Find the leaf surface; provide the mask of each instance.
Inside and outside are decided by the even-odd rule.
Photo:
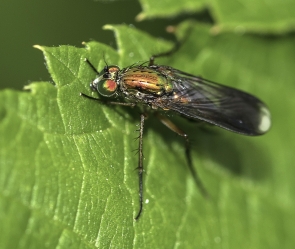
[[[180,38],[186,31],[188,25],[194,25],[189,37],[177,53],[156,61],[166,65],[241,89],[258,96],[269,105],[273,118],[273,126],[270,132],[264,136],[253,138],[235,134],[216,128],[203,129],[174,115],[172,118],[192,139],[193,163],[211,196],[209,200],[204,199],[195,185],[186,164],[182,139],[167,129],[152,115],[146,120],[144,139],[145,170],[144,181],[144,210],[138,222],[133,220],[138,210],[138,181],[136,168],[138,157],[135,152],[138,146],[136,129],[139,122],[139,109],[133,108],[103,105],[79,96],[80,92],[95,96],[89,89],[89,83],[96,75],[84,61],[87,57],[99,71],[107,64],[126,67],[134,63],[147,61],[150,55],[170,49],[173,44],[153,38],[147,34],[123,25],[105,27],[114,30],[118,43],[118,51],[97,42],[87,43],[85,49],[68,46],[52,47],[37,47],[43,51],[53,83],[38,82],[28,85],[26,93],[7,90],[1,92],[0,121],[0,183],[1,189],[0,222],[4,232],[0,234],[0,248],[197,248],[290,248],[294,241],[294,180],[294,134],[292,130],[294,122],[294,73],[292,63],[294,56],[294,36],[274,38],[247,35],[227,34],[211,35],[209,26],[185,23],[177,30]]]
[[[141,5],[143,10],[137,17],[138,20],[163,17],[165,18],[178,15],[190,13],[190,14],[203,12],[207,10],[214,20],[214,32],[227,31],[242,32],[271,33],[275,33],[279,34],[293,31],[295,26],[295,17],[294,15],[295,1],[286,1],[274,0],[270,1],[258,0],[206,0],[184,0],[186,1],[170,0],[161,1],[155,0],[140,0]]]

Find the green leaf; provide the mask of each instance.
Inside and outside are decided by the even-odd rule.
[[[253,138],[231,133],[218,128],[199,129],[196,124],[176,117],[171,117],[190,137],[193,142],[193,163],[211,196],[209,200],[204,199],[191,177],[185,161],[183,141],[163,126],[150,114],[145,125],[144,144],[145,166],[144,185],[144,208],[141,218],[135,222],[134,218],[138,211],[138,179],[136,170],[138,157],[134,151],[138,146],[136,126],[139,122],[139,109],[104,105],[79,96],[80,92],[92,94],[88,85],[96,75],[84,61],[86,57],[100,70],[105,66],[105,62],[123,67],[139,62],[147,61],[150,55],[170,49],[173,44],[155,39],[146,34],[126,25],[105,27],[114,30],[118,43],[118,51],[97,42],[86,43],[86,48],[77,48],[69,46],[51,47],[36,46],[43,51],[48,68],[54,83],[38,82],[29,85],[26,93],[9,90],[1,92],[0,119],[0,183],[1,189],[0,214],[0,248],[199,248],[291,248],[294,243],[294,204],[295,184],[293,177],[295,173],[293,152],[295,135],[293,131],[295,103],[293,98],[295,73],[293,69],[294,35],[277,38],[234,34],[221,34],[214,36],[210,33],[211,27],[197,24],[185,23],[178,30],[179,37],[185,34],[188,26],[193,27],[188,38],[177,53],[157,61],[190,73],[242,89],[259,97],[269,105],[273,118],[273,126],[270,132],[264,136]]]
[[[203,11],[207,8],[215,23],[214,30],[215,32],[226,31],[249,32],[266,33],[283,33],[293,31],[295,26],[295,17],[294,13],[295,3],[294,1],[288,1],[274,0],[270,1],[258,0],[242,0],[238,1],[234,0],[187,0],[183,1],[173,0],[166,1],[150,0],[140,0],[141,5],[143,10],[137,17],[138,20],[148,19],[158,17],[169,17],[179,15],[183,13],[194,13]]]
[[[177,15],[184,12],[187,13],[192,13],[197,12],[203,10],[206,6],[206,1],[204,0],[186,0],[178,1],[172,0],[174,1],[168,0],[161,1],[153,0],[139,0],[140,3],[143,10],[137,17],[138,20],[148,19],[158,17],[169,17]]]
[[[288,1],[274,0],[270,1],[258,0],[248,0],[238,1],[230,0],[226,1],[216,0],[212,0],[210,3],[213,17],[216,21],[217,25],[216,29],[221,30],[234,30],[240,32],[248,31],[262,33],[283,33],[293,31],[295,26],[295,16],[293,10],[295,7],[295,1]]]

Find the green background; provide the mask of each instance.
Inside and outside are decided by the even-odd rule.
[[[27,84],[26,91],[4,90],[0,92],[0,231],[0,248],[294,248],[294,220],[295,173],[294,160],[295,134],[293,130],[295,121],[294,80],[295,76],[294,65],[295,52],[294,19],[292,12],[294,1],[225,1],[164,1],[142,0],[143,11],[137,18],[145,17],[150,20],[139,23],[133,20],[140,11],[139,3],[121,1],[108,3],[108,11],[102,8],[106,6],[100,2],[91,2],[88,12],[84,2],[80,5],[62,6],[60,0],[56,5],[43,3],[30,2],[31,8],[19,5],[15,8],[25,16],[13,12],[13,8],[2,8],[1,23],[6,44],[1,45],[2,51],[11,61],[2,56],[4,69],[2,76],[12,78],[2,80],[4,86],[13,87],[8,82],[19,82],[14,87],[20,89]],[[171,35],[166,36],[165,25],[193,18],[199,21],[185,21],[176,28],[176,37],[181,40],[189,34],[180,50],[171,56],[156,61],[160,63],[244,90],[257,96],[267,103],[272,115],[272,127],[269,133],[260,137],[245,137],[212,127],[201,126],[170,114],[171,119],[189,134],[193,145],[193,163],[211,196],[209,200],[204,199],[197,188],[186,166],[182,139],[165,128],[151,114],[147,120],[144,138],[145,171],[144,180],[144,210],[139,222],[133,219],[138,210],[138,180],[136,170],[137,162],[135,133],[139,120],[139,109],[104,106],[80,97],[79,92],[90,94],[89,83],[94,78],[94,74],[83,60],[88,57],[99,70],[105,65],[102,54],[108,63],[125,67],[134,63],[148,60],[149,55],[170,49],[173,43],[159,38],[165,37],[176,39]],[[128,24],[107,26],[108,31],[102,31],[101,26],[108,23]],[[105,43],[89,42],[83,46],[80,42],[93,39]],[[38,50],[31,48],[33,44],[45,45]],[[42,51],[45,57],[48,73],[43,63]],[[129,23],[149,32],[142,32]],[[39,30],[28,34],[40,24]],[[191,14],[200,9],[202,14]],[[175,18],[176,13],[182,13],[180,17]],[[57,36],[58,30],[64,36]],[[166,18],[161,21],[155,17]],[[40,17],[32,18],[39,13]]]
[[[0,6],[0,31],[1,35],[0,44],[0,63],[1,67],[0,84],[0,88],[12,88],[21,89],[31,81],[40,80],[49,80],[50,77],[43,63],[43,59],[39,52],[31,46],[38,44],[50,46],[71,45],[81,47],[83,41],[96,40],[110,45],[116,47],[114,36],[111,32],[102,30],[102,25],[109,24],[124,23],[133,25],[139,28],[153,33],[155,36],[173,38],[173,36],[165,33],[165,27],[172,23],[177,23],[177,20],[168,20],[136,22],[135,17],[140,11],[140,6],[137,0],[119,1],[107,1],[97,2],[89,0],[69,1],[64,0],[42,1],[31,0],[27,1],[15,0],[17,1],[2,1]]]

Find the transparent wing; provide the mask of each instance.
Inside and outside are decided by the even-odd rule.
[[[265,104],[255,97],[242,91],[229,87],[224,86],[183,72],[169,67],[169,74],[174,86],[173,94],[162,97],[156,101],[155,105],[161,108],[175,111],[191,119],[199,119],[235,132],[247,135],[260,135],[269,130],[271,122],[270,119],[270,114]]]

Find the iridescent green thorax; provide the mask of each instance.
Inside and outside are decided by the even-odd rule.
[[[144,66],[139,66],[141,67],[136,67],[128,68],[124,70],[121,76],[120,83],[123,91],[127,91],[138,92],[145,94],[151,94],[154,96],[160,96],[171,93],[173,90],[173,84],[170,79],[156,70],[156,69]]]

